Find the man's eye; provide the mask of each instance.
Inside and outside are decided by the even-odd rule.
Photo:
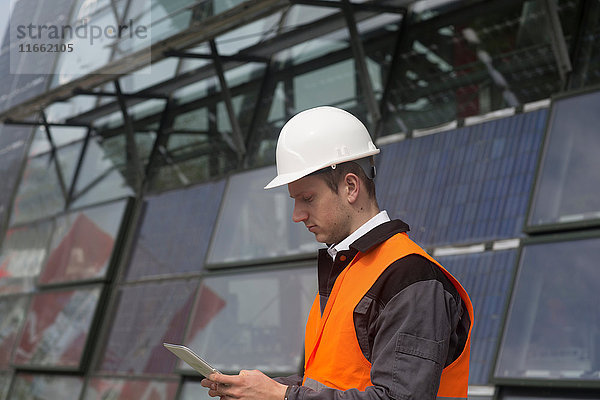
[[[303,198],[305,202],[310,202],[314,199],[313,198],[312,196],[308,196],[310,197],[305,197]]]

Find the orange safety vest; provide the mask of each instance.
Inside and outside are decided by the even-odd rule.
[[[473,324],[473,308],[467,293],[455,278],[404,233],[399,233],[373,249],[366,253],[359,253],[337,278],[322,315],[320,309],[320,301],[318,293],[311,309],[306,327],[305,342],[305,363],[304,384],[309,378],[328,387],[343,390],[354,388],[364,391],[367,387],[373,385],[370,379],[371,364],[363,355],[356,336],[352,311],[386,268],[395,261],[409,254],[418,254],[430,260],[440,267],[456,288],[467,308],[471,323],[464,349],[457,359],[443,369],[439,388],[437,394],[438,398],[467,399],[471,329]]]

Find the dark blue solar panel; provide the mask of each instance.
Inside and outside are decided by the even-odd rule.
[[[402,219],[410,225],[412,238],[424,246],[452,244],[500,239],[520,236],[535,171],[535,166],[544,130],[547,111],[544,109],[423,137],[406,140],[383,146],[378,168],[377,186],[379,203],[392,217]]]
[[[149,276],[168,275],[194,272],[198,272],[203,268],[204,260],[218,212],[226,181],[222,180],[184,189],[169,192],[148,198],[140,229],[134,246],[134,250],[127,277],[131,280]]]
[[[488,384],[490,372],[493,366],[494,356],[499,338],[502,318],[507,301],[516,261],[517,249],[493,251],[472,254],[435,257],[441,264],[458,279],[469,295],[473,304],[475,315],[475,322],[473,326],[472,335],[469,384],[473,385]]]

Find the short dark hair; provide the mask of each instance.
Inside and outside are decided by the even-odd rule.
[[[338,192],[339,185],[348,173],[352,173],[358,176],[363,183],[363,187],[365,188],[369,198],[376,201],[375,183],[373,179],[368,178],[362,167],[355,162],[349,161],[336,165],[335,169],[330,167],[327,167],[319,171],[315,174],[323,179],[327,185],[334,193]]]

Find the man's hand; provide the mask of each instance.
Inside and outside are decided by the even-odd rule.
[[[220,397],[221,400],[237,399],[248,400],[282,400],[284,399],[287,386],[278,383],[261,372],[257,370],[248,371],[243,369],[238,375],[211,374],[207,379],[202,380],[201,385],[210,389],[208,393],[210,397]]]

